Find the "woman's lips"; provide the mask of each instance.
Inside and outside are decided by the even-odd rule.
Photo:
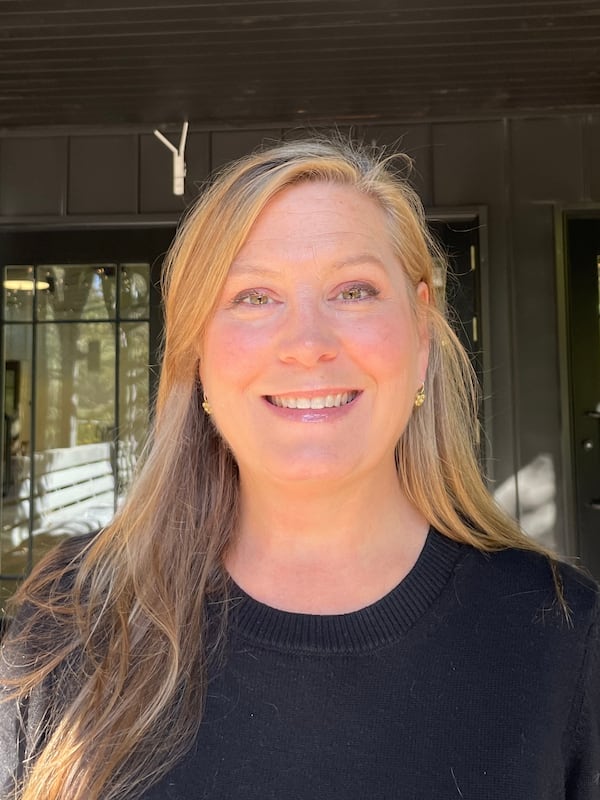
[[[270,395],[266,396],[267,401],[273,405],[280,408],[297,409],[312,409],[316,410],[328,408],[338,408],[346,405],[355,400],[359,393],[358,389],[349,391],[315,394],[310,396],[302,395],[295,396],[291,395]]]

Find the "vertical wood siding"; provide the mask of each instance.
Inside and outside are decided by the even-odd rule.
[[[560,476],[560,397],[553,216],[555,204],[600,203],[600,114],[574,114],[543,117],[362,126],[354,132],[367,139],[407,151],[415,161],[414,183],[427,207],[486,206],[488,214],[489,305],[489,360],[492,365],[492,416],[486,420],[496,480],[501,482],[542,452],[551,454]],[[130,224],[154,214],[178,215],[193,198],[214,169],[267,141],[298,133],[271,127],[259,129],[192,131],[188,139],[186,197],[175,197],[171,190],[171,155],[147,128],[137,133],[99,130],[92,135],[8,134],[0,140],[0,225],[54,222],[67,226],[71,220],[89,219],[108,214]],[[565,521],[559,508],[558,537]]]

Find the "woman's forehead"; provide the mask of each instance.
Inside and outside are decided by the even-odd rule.
[[[287,187],[269,201],[258,216],[234,260],[232,267],[245,264],[264,253],[308,253],[312,251],[341,250],[338,260],[358,259],[363,252],[379,259],[391,249],[392,243],[386,214],[374,200],[353,187],[323,182],[311,182]]]

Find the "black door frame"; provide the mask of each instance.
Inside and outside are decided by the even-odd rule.
[[[181,214],[167,214],[163,215],[98,215],[87,217],[66,217],[58,219],[54,217],[38,217],[9,219],[0,217],[0,243],[5,235],[15,234],[22,235],[42,233],[71,233],[100,232],[104,230],[134,231],[138,232],[148,229],[172,228],[174,234],[182,216]],[[156,300],[158,288],[155,284],[152,288],[150,313],[151,317],[151,331],[157,331],[155,339],[160,340],[160,330],[163,326],[159,323],[160,305]],[[0,369],[0,394],[4,391],[4,373]],[[156,341],[150,340],[151,351],[156,349]]]
[[[478,262],[479,276],[479,316],[478,320],[479,338],[482,344],[480,359],[481,399],[481,414],[484,426],[484,441],[482,441],[481,455],[485,476],[491,489],[493,488],[495,476],[495,462],[493,451],[493,438],[491,434],[491,422],[493,418],[493,371],[491,356],[490,293],[488,226],[488,207],[485,205],[430,207],[425,208],[427,222],[458,223],[472,222],[477,225],[479,242]]]
[[[493,400],[492,373],[490,353],[490,308],[488,242],[488,211],[485,205],[450,207],[431,207],[426,209],[426,220],[447,223],[472,221],[478,228],[478,240],[477,266],[479,270],[479,295],[477,299],[479,308],[479,339],[482,343],[481,356],[481,392],[482,414],[484,423],[493,419],[492,406]],[[66,233],[77,231],[98,233],[103,230],[118,229],[137,231],[152,228],[172,228],[174,234],[182,215],[178,213],[159,215],[112,215],[56,218],[56,217],[0,218],[0,242],[5,234],[17,234],[21,236],[43,232]],[[488,433],[482,445],[485,475],[493,482],[494,474],[494,460],[492,456],[491,438]],[[0,369],[0,397],[4,391],[4,373]],[[151,314],[160,315],[160,304],[155,301],[155,307],[151,309]]]
[[[482,376],[482,409],[484,422],[493,419],[492,407],[493,399],[491,352],[490,301],[489,279],[488,208],[486,204],[465,206],[434,206],[425,208],[427,220],[447,223],[475,221],[478,227],[479,239],[478,265],[480,272],[479,285],[480,289],[479,298],[480,318],[478,322],[483,347],[481,356]],[[59,218],[55,216],[7,217],[0,216],[0,237],[7,233],[29,233],[48,231],[98,230],[119,228],[130,229],[139,229],[161,227],[173,227],[174,232],[184,215],[186,211],[174,213],[137,215],[113,215],[67,216]],[[485,449],[485,472],[490,481],[494,480],[494,460],[492,456],[492,439],[488,434]]]
[[[171,230],[172,234],[169,241],[173,238],[181,215],[123,217],[119,216],[108,216],[89,218],[48,218],[14,219],[6,221],[0,218],[0,261],[4,261],[6,252],[9,259],[12,257],[11,246],[7,239],[14,235],[20,238],[28,235],[47,234],[78,234],[84,236],[88,233],[97,235],[103,231],[116,231],[120,234],[134,233],[139,236],[144,230],[163,231]],[[162,327],[160,293],[157,283],[154,279],[151,286],[150,305],[150,343],[151,353],[157,353],[159,343],[162,337]],[[152,402],[158,378],[158,369],[151,368],[150,383],[150,397]],[[4,368],[0,372],[0,397],[4,398]],[[17,579],[21,576],[6,575],[2,574],[2,578],[8,580]],[[0,351],[3,356],[4,347],[3,336],[0,336]],[[8,248],[3,252],[2,243]],[[0,474],[3,471],[0,464]]]
[[[577,529],[577,501],[575,491],[575,468],[573,453],[574,428],[571,411],[571,383],[569,345],[569,317],[567,233],[568,222],[572,219],[600,219],[600,203],[582,203],[578,204],[554,204],[555,260],[559,366],[559,380],[561,425],[560,436],[562,466],[560,488],[564,509],[565,532],[564,540],[567,546],[567,555],[575,557],[579,556],[579,533]]]

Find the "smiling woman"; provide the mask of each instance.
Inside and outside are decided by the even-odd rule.
[[[317,181],[287,187],[267,203],[233,262],[200,348],[200,379],[212,406],[214,422],[230,447],[238,466],[246,519],[263,516],[271,498],[280,498],[274,485],[290,480],[285,492],[327,498],[351,487],[353,529],[362,506],[357,493],[383,505],[400,493],[395,465],[395,448],[410,415],[418,388],[424,383],[430,339],[423,312],[412,308],[410,297],[418,304],[427,304],[428,286],[421,280],[414,294],[389,238],[385,213],[375,201],[352,187]],[[290,529],[288,523],[271,521],[262,533],[270,538]],[[427,528],[426,520],[420,521],[420,550]],[[366,576],[356,576],[352,583],[363,584]],[[322,521],[329,505],[318,512]],[[255,573],[246,556],[242,562]],[[238,529],[237,545],[245,535]]]
[[[338,142],[308,140],[255,154],[229,167],[205,193],[178,232],[165,277],[166,336],[155,427],[143,467],[116,519],[96,536],[64,545],[47,558],[20,590],[1,666],[6,700],[0,708],[0,784],[5,798],[73,800],[231,798],[243,800],[401,797],[438,800],[459,796],[495,800],[590,800],[597,797],[600,767],[597,590],[593,583],[528,540],[489,497],[476,460],[477,402],[469,360],[446,321],[443,303],[434,292],[434,261],[441,257],[428,235],[419,201],[388,159]]]

